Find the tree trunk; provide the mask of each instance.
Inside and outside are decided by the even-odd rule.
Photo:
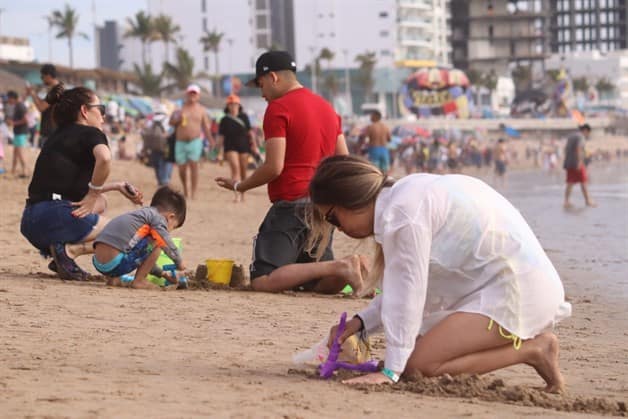
[[[72,39],[73,38],[69,37],[68,38],[69,56],[70,68],[73,68],[73,50]]]
[[[221,78],[220,76],[219,65],[218,51],[214,51],[215,56],[215,60],[216,76],[216,90],[215,94],[218,98],[222,97]]]
[[[146,42],[142,41],[141,44],[142,62],[144,69],[146,68]]]

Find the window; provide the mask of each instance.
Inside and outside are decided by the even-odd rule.
[[[600,30],[600,37],[602,40],[606,40],[608,36],[607,28],[605,27],[601,27]]]
[[[206,11],[206,0],[201,0],[201,12],[205,13]]]
[[[603,24],[607,23],[607,14],[603,12],[600,14],[600,18],[599,20],[600,24]]]
[[[494,34],[494,30],[493,25],[489,25],[488,28],[488,34],[489,38],[493,38]]]
[[[387,18],[388,16],[388,12],[384,11],[380,12],[379,13],[379,17],[382,18]]]
[[[379,34],[381,38],[382,37],[388,37],[389,35],[389,31],[387,30],[381,30]]]
[[[578,41],[582,41],[583,36],[582,31],[582,29],[577,29],[575,35],[575,40]]]
[[[203,31],[207,32],[208,30],[207,22],[207,18],[205,17],[203,17],[202,22]]]
[[[209,69],[209,58],[208,56],[204,56],[204,68],[207,72]]]
[[[265,34],[259,34],[256,36],[257,46],[259,48],[267,48],[269,47],[268,36]]]
[[[256,0],[256,9],[258,10],[262,10],[267,9],[267,0]]]
[[[387,50],[381,50],[380,53],[381,56],[392,56],[391,51]]]
[[[256,25],[257,29],[267,29],[267,15],[263,14],[258,14],[256,17]]]

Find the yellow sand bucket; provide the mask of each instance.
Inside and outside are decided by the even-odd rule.
[[[234,261],[229,259],[206,259],[207,273],[207,279],[211,282],[224,285],[229,285],[230,283]]]

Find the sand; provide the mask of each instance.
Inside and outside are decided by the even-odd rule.
[[[291,355],[319,341],[345,310],[351,314],[367,304],[367,300],[288,293],[275,295],[232,290],[145,291],[108,287],[101,282],[63,282],[47,272],[46,263],[19,233],[19,223],[28,181],[0,175],[0,255],[0,355],[0,417],[275,417],[298,418],[341,417],[520,417],[530,415],[565,417],[586,410],[586,416],[624,414],[628,391],[628,346],[627,289],[624,283],[628,265],[625,249],[611,263],[602,257],[617,252],[598,237],[578,236],[578,244],[568,233],[574,231],[571,225],[550,229],[564,222],[584,223],[594,233],[598,222],[624,232],[612,240],[612,246],[626,245],[626,213],[618,213],[609,221],[607,212],[627,204],[599,194],[600,209],[566,216],[560,208],[561,196],[542,197],[548,190],[525,195],[537,181],[512,173],[507,191],[536,229],[564,281],[568,298],[574,306],[573,316],[560,324],[557,333],[561,341],[561,365],[569,388],[566,396],[546,396],[534,390],[544,384],[530,367],[518,366],[479,378],[415,379],[394,388],[350,388],[336,380],[324,381],[314,377],[312,371],[292,364]],[[201,197],[190,203],[186,224],[174,235],[182,238],[185,263],[192,268],[207,258],[234,258],[237,264],[249,265],[252,239],[269,205],[264,188],[246,194],[246,204],[232,204],[232,194],[215,186],[213,177],[228,173],[228,167],[204,163],[201,172]],[[115,161],[110,180],[130,180],[150,196],[155,189],[152,171],[138,163]],[[370,249],[339,234],[334,245],[338,257]],[[108,215],[115,215],[132,208],[128,201],[111,195]],[[375,354],[383,354],[382,336],[374,336]],[[93,271],[86,256],[78,262]]]

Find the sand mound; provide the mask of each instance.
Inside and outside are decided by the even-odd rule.
[[[477,375],[462,375],[453,377],[447,374],[440,377],[429,378],[418,375],[411,377],[406,377],[394,386],[356,385],[351,387],[366,392],[411,392],[428,396],[443,397],[474,398],[485,401],[545,408],[559,411],[621,416],[628,416],[626,402],[616,401],[604,398],[589,398],[577,395],[563,394],[550,394],[540,390],[519,386],[507,386],[502,379],[489,380]],[[288,374],[304,375],[310,378],[321,379],[316,370],[309,370],[289,369]],[[332,380],[340,381],[357,375],[351,371],[340,371]]]

